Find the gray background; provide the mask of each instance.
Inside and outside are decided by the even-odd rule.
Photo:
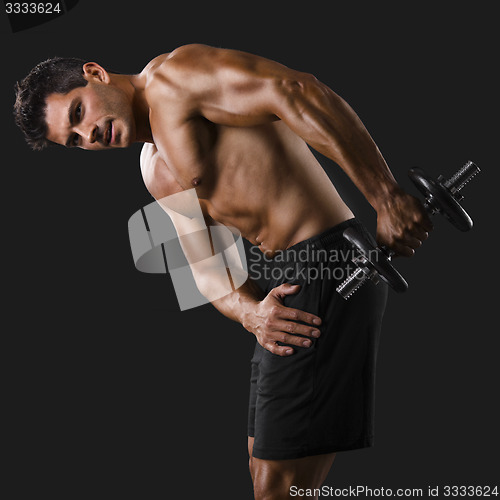
[[[36,28],[12,35],[5,15],[0,16],[2,56],[2,151],[4,310],[4,413],[8,417],[6,453],[17,493],[8,498],[25,498],[26,487],[72,499],[84,492],[87,498],[251,498],[251,482],[247,471],[246,430],[249,365],[254,342],[251,335],[208,305],[180,314],[168,276],[141,274],[134,269],[128,241],[127,220],[136,210],[152,201],[141,180],[138,161],[140,146],[100,154],[56,148],[37,153],[29,151],[12,121],[13,85],[35,64],[50,55],[76,55],[124,73],[139,72],[152,57],[186,43],[197,42],[252,52],[312,73],[350,102],[368,128],[402,186],[415,194],[405,172],[414,165],[448,175],[469,159],[478,163],[483,173],[468,187],[464,204],[476,223],[472,233],[462,234],[435,218],[435,232],[415,258],[396,261],[411,286],[405,295],[390,294],[379,358],[375,448],[340,454],[326,484],[339,488],[359,485],[390,488],[425,488],[438,485],[492,485],[498,478],[499,415],[498,400],[497,251],[498,117],[498,28],[493,21],[498,11],[478,3],[446,8],[410,3],[359,2],[348,8],[341,2],[207,2],[173,3],[82,0],[70,13]],[[337,166],[321,157],[323,165],[358,216],[374,231],[375,214]]]

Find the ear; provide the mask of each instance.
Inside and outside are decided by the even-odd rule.
[[[105,83],[110,83],[110,77],[107,71],[103,67],[98,64],[94,62],[88,62],[83,65],[83,70],[84,76],[88,81],[92,80],[96,80]]]

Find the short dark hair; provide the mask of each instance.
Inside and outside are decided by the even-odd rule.
[[[87,62],[82,59],[72,58],[53,57],[42,62],[35,66],[26,77],[15,85],[16,99],[14,106],[14,113],[15,121],[22,131],[28,144],[35,150],[41,150],[51,143],[46,137],[47,132],[46,115],[46,98],[53,93],[66,94],[75,88],[85,86],[89,82],[84,78],[83,65]]]

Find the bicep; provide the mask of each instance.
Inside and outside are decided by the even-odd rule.
[[[246,280],[248,276],[241,261],[237,249],[235,254],[234,240],[226,227],[206,225],[206,219],[202,214],[192,219],[169,208],[165,208],[171,218],[178,235],[179,242],[187,261],[197,287],[201,293],[208,301],[212,302],[231,293],[235,287],[241,286]],[[165,199],[160,203],[165,207]]]
[[[213,273],[214,269],[221,266],[214,259],[220,251],[219,249],[227,245],[227,235],[220,231],[212,232],[209,227],[214,222],[198,199],[195,189],[190,189],[159,198],[156,201],[169,217],[176,231],[178,241],[186,259],[194,274],[198,275],[209,270]]]

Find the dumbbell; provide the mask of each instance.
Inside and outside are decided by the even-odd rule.
[[[472,228],[473,222],[467,213],[459,203],[463,198],[461,190],[480,170],[475,163],[469,161],[447,180],[441,174],[435,181],[421,169],[416,167],[409,170],[408,175],[417,188],[423,195],[425,199],[423,205],[429,215],[441,214],[458,229],[465,232]],[[369,240],[353,228],[349,228],[344,231],[343,235],[353,246],[358,251],[352,260],[357,268],[335,289],[346,300],[370,278],[376,285],[381,279],[398,292],[403,292],[408,288],[408,284],[402,276],[394,267],[391,262],[394,252],[384,246],[378,247],[373,246]]]

